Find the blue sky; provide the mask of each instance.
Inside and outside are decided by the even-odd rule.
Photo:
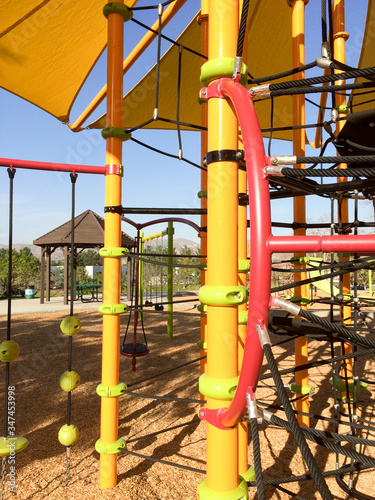
[[[105,144],[98,131],[89,130],[76,134],[45,112],[11,94],[0,89],[1,114],[0,125],[2,133],[0,157],[42,161],[102,165],[105,161]],[[129,141],[124,143],[123,160],[125,171],[123,182],[123,206],[199,208],[197,193],[200,189],[200,171],[184,163],[154,154]],[[33,171],[18,169],[14,180],[14,243],[31,243],[35,239],[70,219],[71,207],[71,184],[69,174]],[[90,209],[103,216],[104,198],[104,177],[80,174],[76,186],[76,215]],[[367,4],[365,0],[346,3],[347,30],[351,35],[347,45],[347,63],[354,66],[358,63]],[[306,8],[307,18],[307,48],[306,61],[311,61],[320,55],[321,28],[320,23],[320,1],[311,0]],[[72,110],[71,119],[72,123],[105,83],[105,56],[103,56],[86,83]],[[0,168],[0,244],[8,244],[8,175],[5,168]],[[178,154],[177,132],[139,131],[135,137],[140,140],[158,146],[165,145],[169,152]],[[156,62],[156,48],[154,43],[125,78],[124,89],[129,90]],[[199,1],[189,0],[176,19],[165,29],[169,37],[176,38],[183,28],[199,9]],[[200,153],[199,136],[198,132],[185,132],[183,136],[184,156],[198,163]],[[129,53],[135,42],[144,32],[133,23],[126,23],[125,28],[125,52]],[[278,220],[290,221],[292,217],[292,202],[288,200],[274,203],[272,209]],[[319,210],[316,206],[316,200],[307,200],[307,213],[310,220],[318,219],[319,215],[329,213],[329,206],[319,202]],[[176,227],[176,236],[198,241],[196,234],[191,228],[181,224]],[[272,154],[290,154],[292,150],[289,143],[273,141]],[[137,13],[136,17],[150,26],[157,17],[154,10],[142,14]],[[138,223],[158,217],[131,216]],[[314,107],[307,119],[316,122],[316,109]],[[122,228],[134,237],[134,230],[125,224]],[[103,103],[94,117],[103,113],[105,108]],[[156,226],[150,229],[152,233],[165,227]],[[311,149],[308,154],[314,155],[319,153]],[[199,218],[195,217],[193,221],[199,224]]]

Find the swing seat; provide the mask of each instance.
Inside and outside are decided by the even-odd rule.
[[[147,355],[149,353],[149,349],[147,345],[146,344],[136,343],[134,348],[134,343],[128,343],[123,345],[122,345],[120,349],[120,353],[125,356],[132,357],[139,357]]]

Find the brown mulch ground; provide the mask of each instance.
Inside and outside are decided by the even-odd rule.
[[[69,487],[65,487],[66,465],[66,450],[57,440],[58,430],[66,423],[67,395],[59,387],[58,379],[67,368],[67,338],[60,331],[59,325],[66,313],[17,315],[12,318],[12,337],[21,347],[21,355],[11,365],[11,384],[16,386],[16,432],[28,438],[30,446],[16,456],[17,494],[6,492],[4,498],[31,499],[59,499],[192,500],[197,499],[197,487],[204,475],[177,469],[124,454],[118,457],[118,486],[110,491],[100,491],[98,484],[99,457],[94,447],[99,434],[100,399],[94,391],[100,382],[101,362],[101,315],[92,311],[78,311],[76,315],[82,322],[82,331],[73,338],[73,368],[81,376],[81,385],[72,393],[72,423],[80,429],[79,441],[71,449]],[[205,423],[195,419],[199,405],[192,403],[173,403],[124,395],[120,400],[119,436],[129,440],[192,420],[191,424],[168,432],[129,443],[128,449],[146,455],[204,470],[205,466]],[[120,380],[128,384],[200,356],[196,344],[200,337],[199,318],[192,315],[176,316],[174,320],[174,340],[166,337],[166,316],[146,314],[145,322],[150,350],[149,356],[138,359],[136,373],[131,372],[131,360],[121,356]],[[261,441],[262,463],[265,477],[283,477],[307,472],[293,436],[286,431],[262,424],[259,428]],[[134,392],[183,398],[199,399],[197,384],[199,373],[199,362],[185,368],[130,388]],[[333,416],[333,395],[329,379],[331,375],[330,367],[325,366],[310,370],[310,382],[316,389],[311,398],[311,413]],[[374,384],[359,395],[358,414],[375,424],[374,406],[368,403],[375,395]],[[280,370],[294,365],[293,348],[290,342],[274,349]],[[355,476],[358,490],[374,496],[375,473],[373,469]],[[322,470],[335,469],[335,455],[320,447],[310,445]],[[320,498],[311,480],[300,484],[287,484],[286,488],[308,499]],[[309,349],[311,361],[330,356],[329,346],[312,340]],[[259,401],[279,403],[274,388],[261,383],[257,396]],[[370,357],[359,360],[359,370],[370,379],[375,380],[375,360]],[[336,499],[352,498],[338,488],[334,479],[328,479],[329,485]],[[267,487],[266,492],[267,499],[288,499],[291,495]],[[310,424],[320,429],[327,429],[327,423],[314,421]],[[0,318],[1,338],[5,337],[5,318]],[[358,435],[375,439],[375,432],[367,432]],[[370,455],[374,448],[356,448]],[[5,366],[0,365],[0,378],[4,380]],[[0,409],[4,406],[4,388],[1,392]],[[250,489],[248,498],[256,498],[255,489]],[[253,463],[251,443],[249,449],[249,463]],[[186,312],[197,312],[190,306],[186,306]],[[286,384],[292,380],[291,376],[284,378]],[[121,324],[127,324],[125,315]]]

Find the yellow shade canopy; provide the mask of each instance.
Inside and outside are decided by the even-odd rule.
[[[20,0],[15,4],[9,0],[0,0],[0,52],[2,62],[0,72],[0,87],[17,95],[41,108],[64,122],[68,122],[71,108],[85,80],[106,46],[107,22],[102,13],[102,7],[108,2],[101,0]],[[286,1],[274,0],[254,0],[250,5],[246,63],[252,76],[257,77],[277,73],[292,68],[291,10]],[[198,101],[200,85],[200,28],[195,17],[179,38],[177,43],[197,51],[195,55],[184,49],[181,56],[181,76],[179,121],[187,124],[200,125],[200,107]],[[156,65],[123,99],[123,127],[131,128],[152,119],[155,107]],[[162,58],[160,67],[159,116],[172,121],[177,121],[177,95],[179,64],[179,48],[174,44]],[[369,0],[367,19],[359,67],[375,66],[375,54],[372,48],[372,35],[371,26],[375,18],[375,0]],[[292,97],[280,97],[275,100],[273,128],[292,125]],[[256,108],[262,128],[269,128],[271,119],[270,100],[262,101],[256,98]],[[175,124],[158,120],[150,123],[146,128],[175,128]],[[91,128],[105,128],[105,114],[92,124]],[[291,131],[273,133],[274,138],[291,139]],[[358,97],[359,91],[355,91],[353,104],[369,100],[368,96]],[[137,0],[126,0],[126,5],[133,6]],[[372,106],[372,102],[359,107],[363,110]]]
[[[360,58],[358,65],[359,68],[366,68],[375,66],[374,36],[373,28],[375,20],[375,0],[369,0],[366,21]],[[353,108],[356,110],[361,111],[374,108],[373,95],[365,94],[359,95],[367,91],[363,89],[353,91],[351,98],[352,104],[359,107]],[[355,81],[367,81],[369,80],[358,79]]]
[[[0,51],[1,57],[0,86],[43,109],[62,121],[67,121],[72,104],[87,76],[105,48],[107,33],[107,22],[102,11],[106,0],[19,0],[15,2],[8,0],[0,0]],[[127,5],[131,6],[135,4],[135,0],[127,0]]]
[[[200,50],[201,45],[200,28],[196,16],[191,22],[177,40],[177,45],[172,45],[160,60],[160,83],[158,108],[159,118],[177,121],[177,93],[179,73],[179,45],[195,50],[196,55],[183,48],[181,58],[181,72],[179,122],[201,126],[201,112],[198,100],[201,86],[200,79],[200,67],[201,63]],[[248,41],[248,57],[246,63],[252,76],[257,77],[273,74],[292,68],[291,10],[287,3],[276,0],[260,1],[250,2]],[[155,107],[156,85],[156,74],[157,70],[156,65],[123,98],[123,127],[133,128],[152,119]],[[292,124],[292,99],[288,97],[277,98],[274,113],[274,127],[282,127]],[[255,103],[262,128],[270,128],[270,100]],[[148,124],[145,128],[168,129],[177,128],[174,123],[158,120]],[[89,128],[104,128],[107,120],[105,114],[89,126]],[[292,139],[291,131],[273,134],[275,138]],[[270,29],[271,26],[282,26],[284,29]],[[184,124],[180,129],[195,129]]]

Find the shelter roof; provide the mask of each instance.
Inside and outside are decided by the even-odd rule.
[[[74,218],[74,236],[75,246],[79,248],[103,247],[104,243],[104,219],[91,210],[88,210]],[[49,232],[33,241],[33,244],[39,246],[54,246],[58,247],[71,245],[71,220],[67,222]],[[122,236],[121,247],[134,247],[134,239],[122,232]]]

